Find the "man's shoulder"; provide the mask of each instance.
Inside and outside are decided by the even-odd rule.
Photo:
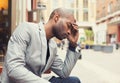
[[[38,25],[38,23],[28,22],[23,22],[18,25],[22,27],[19,28],[24,28],[24,30],[30,30],[28,31],[35,29],[37,29]]]
[[[27,22],[22,22],[19,24],[37,24],[39,23],[29,22],[25,21]]]
[[[22,24],[27,26],[32,27],[38,26],[38,23],[28,22],[23,22]]]
[[[35,30],[38,25],[36,24],[38,23],[25,22],[23,22],[19,24],[14,31],[13,34],[17,34],[21,33],[19,34],[26,33],[27,31],[27,33],[35,31],[37,30]],[[33,31],[33,29],[34,29],[34,30]]]

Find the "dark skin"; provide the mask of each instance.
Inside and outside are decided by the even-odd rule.
[[[74,15],[68,15],[67,18],[63,17],[60,16],[59,13],[55,13],[55,14],[52,19],[51,19],[44,25],[45,29],[46,35],[47,40],[51,39],[52,37],[56,37],[61,40],[67,38],[68,40],[69,42],[70,40],[70,44],[74,46],[74,44],[75,46],[79,36],[78,30],[78,27],[76,23],[76,21],[73,16]]]

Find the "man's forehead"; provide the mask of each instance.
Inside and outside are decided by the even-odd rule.
[[[75,20],[74,16],[71,16],[67,18],[69,22],[70,21],[72,23],[76,23],[76,18]]]

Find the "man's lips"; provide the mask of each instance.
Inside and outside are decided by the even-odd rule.
[[[62,36],[63,39],[67,38],[67,34],[65,34],[63,35]]]

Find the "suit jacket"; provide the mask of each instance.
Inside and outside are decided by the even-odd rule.
[[[52,38],[49,42],[50,57],[49,58],[47,64],[46,63],[47,44],[46,36],[43,24],[41,23],[38,24],[25,22],[26,23],[22,23],[19,25],[11,36],[8,45],[7,52],[5,58],[3,71],[1,77],[1,82],[4,83],[47,83],[50,81],[46,81],[48,80],[42,78],[41,75],[43,73],[50,68],[53,72],[54,72],[59,76],[63,78],[68,77],[75,64],[77,60],[80,55],[80,53],[74,52],[70,50],[67,51],[66,58],[64,62],[58,57],[57,52],[57,46],[54,40]]]

